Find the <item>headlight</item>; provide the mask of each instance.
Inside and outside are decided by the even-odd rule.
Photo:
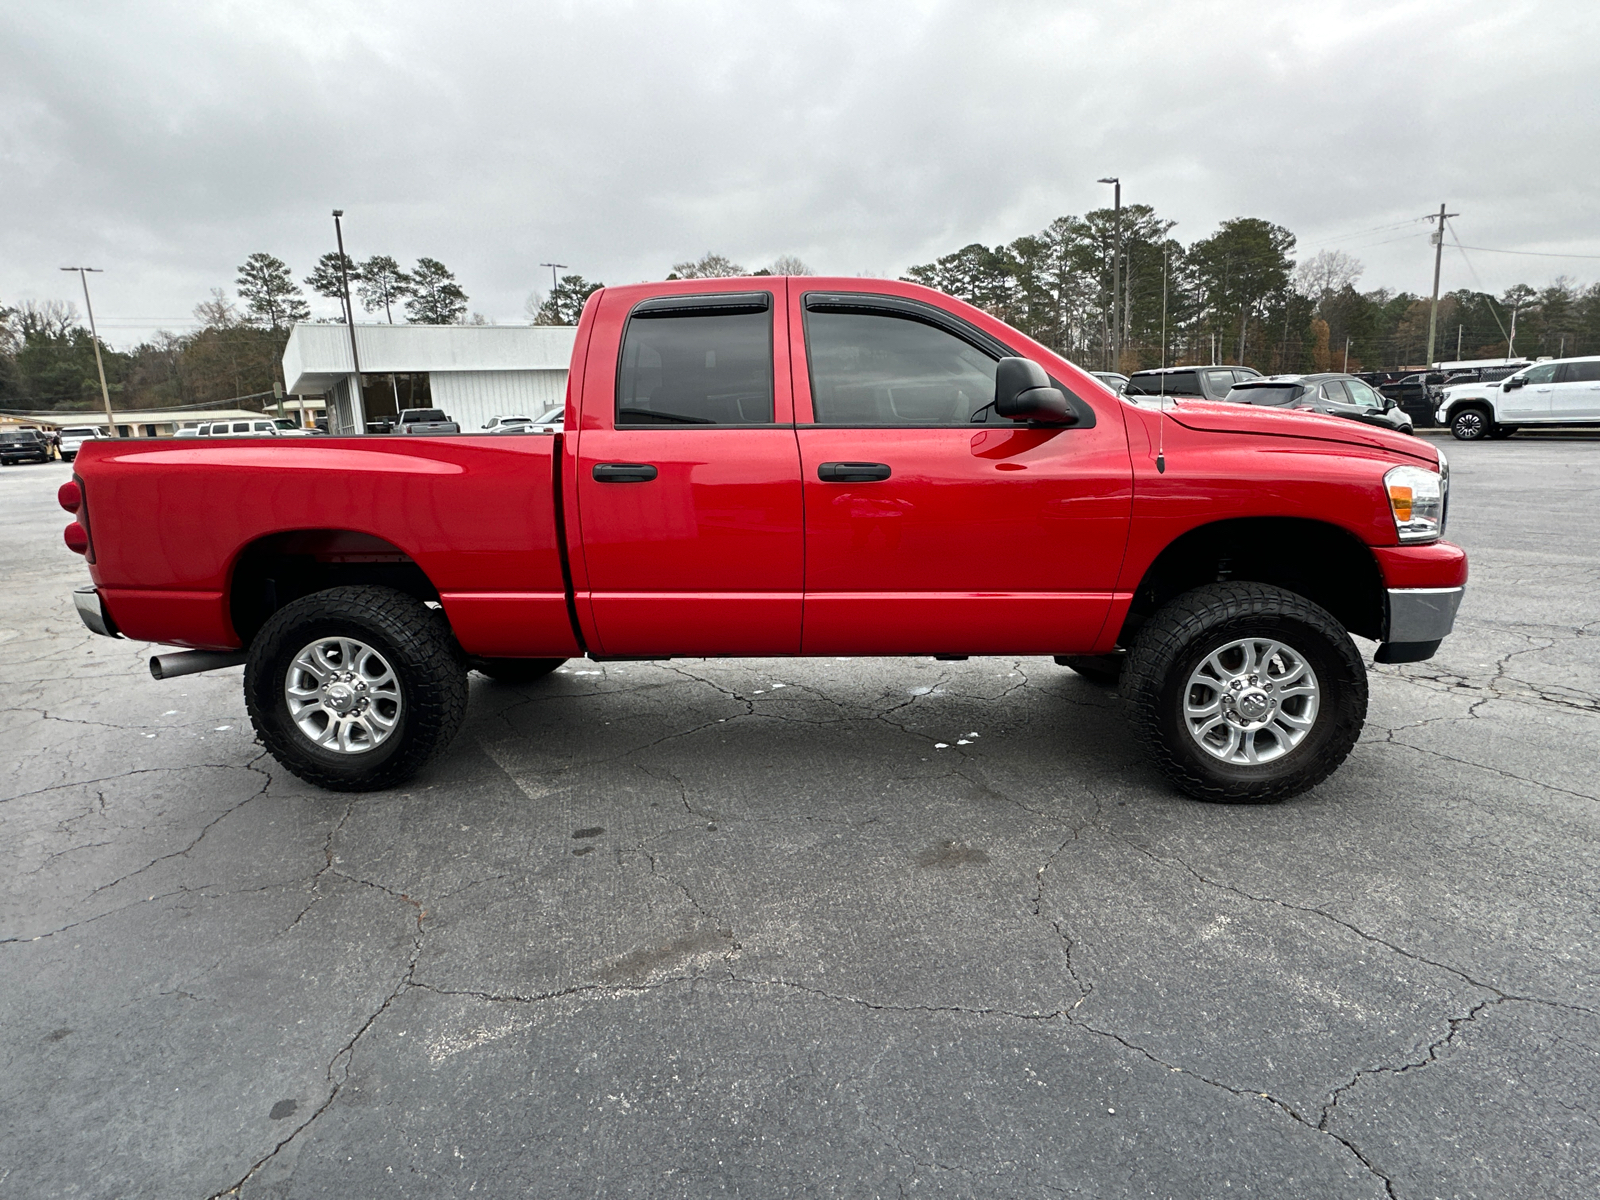
[[[1436,473],[1415,466],[1397,466],[1384,475],[1385,488],[1400,542],[1405,543],[1437,540],[1444,530],[1447,489],[1447,466],[1441,454],[1440,471]]]

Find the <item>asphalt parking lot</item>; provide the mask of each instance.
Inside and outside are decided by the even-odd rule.
[[[1178,798],[1139,757],[1115,698],[1044,659],[691,661],[569,666],[542,684],[508,688],[474,676],[469,723],[451,751],[410,788],[353,798],[314,791],[275,767],[252,740],[236,670],[154,683],[143,646],[88,635],[68,599],[86,570],[61,544],[60,464],[0,472],[0,768],[0,1197],[622,1196],[1591,1197],[1600,1173],[1600,510],[1600,438],[1522,437],[1448,448],[1455,469],[1450,535],[1472,553],[1472,580],[1455,634],[1431,663],[1374,669],[1369,727],[1346,767],[1314,792],[1276,808],[1218,808]]]

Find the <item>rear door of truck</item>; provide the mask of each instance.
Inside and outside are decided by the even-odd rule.
[[[785,282],[737,279],[609,289],[600,296],[584,368],[576,442],[576,529],[569,532],[579,617],[594,652],[602,656],[791,655],[800,653],[804,555],[800,465],[793,422]]]

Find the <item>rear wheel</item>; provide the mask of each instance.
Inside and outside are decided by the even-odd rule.
[[[1346,758],[1361,731],[1368,701],[1365,666],[1346,632],[1327,611],[1295,593],[1258,583],[1208,585],[1177,598],[1144,624],[1130,652],[1121,690],[1133,709],[1136,731],[1172,784],[1194,798],[1216,802],[1271,803],[1299,794],[1327,778]]]
[[[499,683],[513,685],[530,683],[548,676],[568,660],[563,658],[522,659],[518,658],[492,658],[478,661],[475,666],[478,671]]]
[[[1473,407],[1459,410],[1452,417],[1450,427],[1453,438],[1464,441],[1480,440],[1488,436],[1493,423],[1488,414],[1481,408]]]
[[[287,770],[315,786],[342,791],[368,791],[393,786],[408,779],[451,742],[464,717],[467,697],[464,661],[442,613],[393,588],[347,585],[319,592],[288,604],[272,615],[251,644],[245,675],[245,695],[252,722],[264,745]]]

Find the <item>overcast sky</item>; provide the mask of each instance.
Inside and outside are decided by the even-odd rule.
[[[157,328],[191,328],[193,308],[255,249],[278,254],[301,279],[332,244],[331,208],[344,208],[351,255],[436,256],[456,271],[474,310],[497,322],[522,322],[529,290],[548,287],[547,260],[610,283],[663,277],[672,263],[716,250],[753,269],[789,252],[824,273],[892,275],[973,241],[1000,243],[1110,201],[1100,176],[1120,175],[1126,203],[1151,203],[1186,244],[1239,214],[1280,222],[1298,234],[1300,255],[1341,248],[1366,263],[1361,286],[1428,291],[1433,259],[1421,215],[1448,200],[1462,244],[1590,259],[1446,251],[1444,288],[1600,279],[1599,6],[1591,0],[1151,3],[714,3],[170,3],[74,4],[0,0],[0,303],[81,296],[60,265],[92,265],[102,334],[125,347]]]

